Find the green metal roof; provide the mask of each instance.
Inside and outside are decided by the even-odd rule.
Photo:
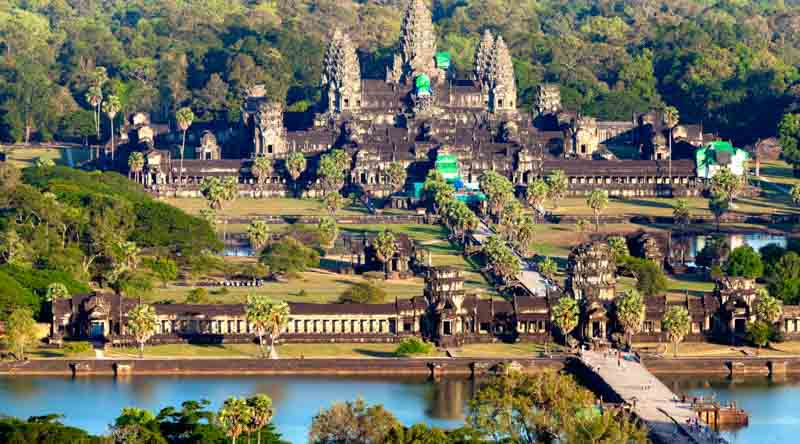
[[[425,74],[419,74],[415,79],[415,85],[418,91],[421,90],[426,90],[424,89],[430,90],[430,78]]]
[[[437,154],[435,165],[435,169],[441,173],[445,180],[451,181],[459,178],[459,169],[458,160],[455,155],[446,153]]]

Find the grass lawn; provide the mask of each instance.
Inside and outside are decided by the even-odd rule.
[[[359,233],[377,233],[388,230],[396,234],[406,234],[413,240],[421,242],[440,240],[446,240],[448,232],[443,226],[439,225],[409,224],[341,224],[340,230]]]
[[[733,357],[756,356],[783,356],[796,355],[800,354],[800,341],[788,341],[783,343],[774,344],[769,348],[763,348],[759,351],[756,347],[744,346],[733,346],[720,344],[704,343],[682,343],[678,345],[678,357]],[[668,343],[636,343],[633,347],[638,349],[645,348],[652,350],[659,350],[666,357],[673,357],[673,345]]]
[[[73,167],[90,159],[90,154],[89,150],[80,148],[45,148],[31,147],[29,148],[6,148],[7,161],[21,169],[26,167],[33,166],[38,158],[52,159],[58,165],[64,165],[69,166],[71,157]]]
[[[325,344],[283,344],[278,346],[278,355],[282,358],[387,358],[395,357],[394,352],[397,346],[396,344],[329,343]],[[261,352],[256,344],[195,345],[185,344],[145,346],[145,358],[165,357],[188,358],[259,358]],[[106,353],[107,357],[123,358],[128,357],[138,357],[138,348],[122,348],[112,350]],[[444,357],[444,353],[436,352],[424,357]]]
[[[544,344],[536,343],[524,343],[520,342],[515,344],[501,343],[479,344],[467,344],[458,349],[451,351],[455,357],[493,358],[497,357],[520,358],[525,358],[538,357],[545,352],[545,348]],[[562,347],[555,343],[549,342],[547,349],[550,353],[561,351]]]
[[[267,282],[263,287],[219,287],[209,290],[211,303],[243,303],[249,293],[264,295],[275,301],[322,303],[335,302],[340,294],[352,284],[367,281],[363,277],[343,275],[320,269],[314,269],[309,271],[301,273],[299,277],[285,282]],[[422,295],[423,281],[420,277],[412,279],[384,281],[380,282],[381,287],[388,293],[388,303],[396,298],[408,298]],[[166,288],[156,287],[152,293],[146,298],[148,303],[165,300],[173,300],[178,303],[184,301],[188,293],[193,287],[170,285]]]
[[[321,201],[316,199],[276,198],[257,199],[245,198],[240,198],[226,203],[224,209],[218,213],[221,218],[227,217],[236,218],[267,216],[312,216],[327,215],[328,213]],[[166,198],[162,200],[191,214],[198,214],[200,210],[208,207],[206,200],[201,198]],[[365,215],[369,214],[364,207],[351,205],[337,212],[338,217]],[[402,210],[386,209],[383,214],[413,214],[409,211]]]
[[[760,172],[763,178],[771,182],[793,186],[800,183],[800,178],[794,177],[792,166],[781,160],[777,160],[773,161],[766,161],[762,162]]]

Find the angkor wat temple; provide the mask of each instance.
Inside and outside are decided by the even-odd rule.
[[[447,152],[457,157],[463,182],[473,183],[486,170],[500,171],[520,187],[557,169],[566,172],[574,195],[602,186],[613,195],[639,196],[696,194],[699,182],[692,153],[711,139],[699,125],[679,125],[673,129],[672,150],[668,144],[669,130],[660,111],[631,116],[630,121],[601,121],[562,108],[559,85],[543,84],[538,87],[532,111],[520,110],[511,55],[502,37],[486,31],[477,49],[471,79],[457,79],[448,53],[437,51],[435,32],[430,11],[421,0],[411,0],[405,12],[398,52],[383,79],[363,78],[356,49],[347,34],[336,29],[325,54],[321,84],[321,101],[303,126],[260,86],[253,87],[244,103],[241,124],[234,129],[247,134],[234,153],[224,153],[220,146],[233,130],[211,126],[189,135],[196,154],[181,164],[170,149],[159,149],[159,137],[144,115],[136,115],[123,136],[128,149],[146,152],[143,173],[136,175],[147,188],[158,194],[196,194],[201,180],[209,176],[237,176],[241,194],[258,197],[284,195],[290,190],[283,160],[292,152],[302,152],[309,160],[308,170],[300,179],[310,195],[318,194],[320,186],[315,183],[314,172],[317,156],[334,148],[344,149],[351,158],[349,185],[381,198],[393,193],[385,173],[391,162],[399,162],[408,169],[408,184],[422,181],[440,153]],[[265,185],[257,186],[249,168],[255,155],[274,159],[274,172]],[[638,155],[619,161],[611,149],[622,147]]]

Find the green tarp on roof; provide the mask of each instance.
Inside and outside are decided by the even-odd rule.
[[[457,157],[452,154],[438,154],[435,164],[435,169],[441,173],[445,180],[449,181],[453,181],[459,178],[459,167]]]
[[[449,69],[451,62],[451,55],[447,52],[440,52],[435,55],[436,64],[437,68],[445,70]]]

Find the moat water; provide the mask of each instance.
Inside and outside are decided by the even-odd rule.
[[[273,398],[276,410],[274,421],[284,438],[293,443],[306,443],[309,426],[315,413],[337,401],[353,400],[360,397],[369,403],[382,403],[405,424],[424,422],[434,426],[449,428],[461,426],[467,412],[466,405],[475,390],[475,383],[467,379],[445,379],[436,383],[423,378],[354,377],[226,376],[201,377],[197,376],[137,376],[121,379],[109,377],[68,377],[0,376],[0,414],[26,418],[30,416],[57,413],[65,415],[64,422],[99,434],[107,432],[109,425],[124,407],[134,406],[156,411],[167,406],[178,406],[185,400],[208,399],[215,411],[226,397],[265,393]],[[725,378],[659,376],[676,393],[709,397],[713,393],[717,400],[724,402],[733,401],[750,413],[750,426],[722,433],[733,444],[782,443],[797,442],[800,431],[800,377],[774,381],[767,378],[751,378],[733,381]]]

